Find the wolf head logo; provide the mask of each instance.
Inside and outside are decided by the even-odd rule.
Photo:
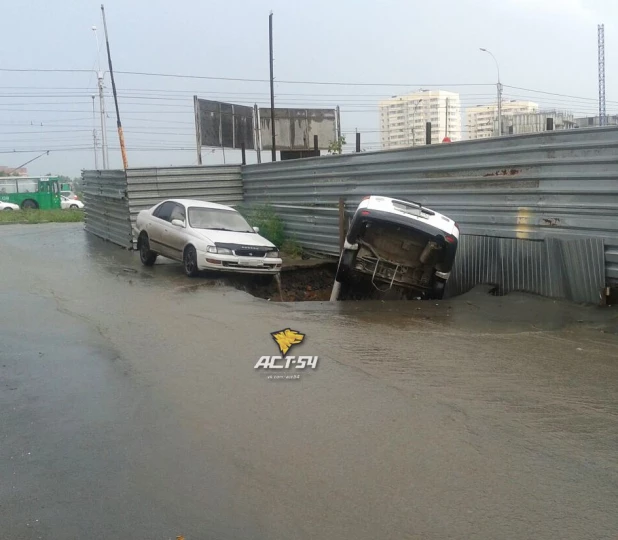
[[[282,330],[271,333],[271,335],[281,351],[282,355],[286,355],[292,346],[299,344],[304,340],[305,336],[306,335],[294,330],[287,328]]]

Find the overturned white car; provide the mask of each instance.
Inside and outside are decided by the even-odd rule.
[[[351,222],[339,263],[331,300],[337,300],[341,294],[347,295],[351,288],[363,281],[371,283],[378,291],[385,292],[394,287],[400,288],[406,297],[442,298],[455,258],[459,237],[459,231],[455,221],[418,203],[378,196],[369,196],[362,200]]]

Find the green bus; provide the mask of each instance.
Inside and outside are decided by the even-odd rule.
[[[61,201],[59,185],[59,179],[56,177],[11,177],[0,177],[0,201],[8,202],[17,204],[23,209],[61,209]]]

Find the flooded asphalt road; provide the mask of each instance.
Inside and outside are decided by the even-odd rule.
[[[279,304],[258,299],[209,279],[186,279],[177,264],[161,264],[142,269],[137,256],[85,234],[80,223],[0,227],[0,522],[4,539],[132,538],[241,539],[616,539],[618,531],[618,325],[614,309],[586,308],[520,295],[498,298],[476,291],[444,303],[383,302]],[[318,370],[302,373],[300,380],[274,381],[252,369],[260,356],[278,353],[270,333],[288,326],[307,334],[295,353],[319,355]]]

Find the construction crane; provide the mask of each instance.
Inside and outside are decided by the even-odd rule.
[[[604,31],[604,25],[600,24],[598,27],[598,74],[599,96],[599,125],[603,126],[607,125],[606,112],[605,83],[605,54]]]

